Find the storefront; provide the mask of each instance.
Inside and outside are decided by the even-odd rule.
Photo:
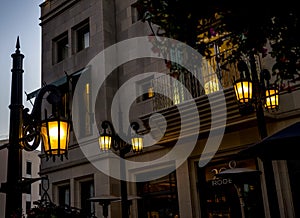
[[[168,175],[158,179],[146,182],[137,183],[138,196],[142,197],[141,198],[138,203],[138,209],[139,217],[152,218],[179,218],[179,211],[177,191],[176,177],[176,173],[174,172]]]
[[[279,208],[285,208],[280,210],[281,216],[290,217],[300,217],[300,211],[299,207],[297,207],[300,200],[300,190],[299,186],[300,180],[300,165],[298,148],[300,137],[300,122],[298,121],[274,133],[255,144],[247,148],[240,152],[240,155],[249,155],[260,158],[263,161],[272,161],[276,163],[277,168],[281,168],[275,172],[275,179],[277,180],[276,189],[283,190],[281,193],[277,192],[277,196],[279,204]]]
[[[201,217],[213,218],[218,217],[232,218],[251,217],[264,217],[264,211],[260,183],[260,173],[247,173],[250,172],[257,172],[257,165],[255,159],[250,159],[246,160],[233,161],[231,160],[219,162],[213,162],[203,169],[199,168],[198,173],[199,182],[198,186],[201,211]],[[237,171],[231,175],[223,176],[219,173],[229,169],[247,169],[246,173],[243,171]]]

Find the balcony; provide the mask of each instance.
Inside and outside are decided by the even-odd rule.
[[[232,51],[226,51],[214,56],[210,60],[203,58],[201,61],[201,70],[198,69],[192,74],[181,68],[176,65],[170,67],[165,73],[165,75],[155,78],[151,82],[151,86],[155,94],[153,101],[153,111],[157,111],[191,100],[205,95],[209,95],[215,92],[231,88],[232,84],[233,78],[239,78],[240,74],[237,69],[236,63],[230,63],[225,66],[217,60],[220,55],[227,56]],[[257,56],[257,72],[260,72],[261,68],[258,63],[260,63]],[[244,62],[249,63],[246,58]]]
[[[241,117],[238,105],[236,101],[232,86],[233,77],[239,79],[240,75],[235,62],[222,67],[222,63],[218,62],[218,56],[214,56],[209,60],[203,59],[201,65],[202,67],[195,76],[183,69],[171,67],[165,72],[165,75],[152,79],[151,86],[155,94],[152,100],[152,112],[141,116],[141,120],[143,121],[145,126],[149,125],[149,119],[154,113],[158,113],[162,115],[151,119],[151,123],[155,123],[154,127],[151,125],[151,131],[152,137],[161,140],[156,144],[164,144],[175,141],[177,139],[182,128],[182,120],[184,120],[184,128],[186,132],[181,134],[188,136],[192,134],[200,134],[200,137],[206,137],[212,127],[212,110],[214,110],[214,126],[220,128],[226,126],[226,132],[234,131],[240,128],[246,128],[257,125],[256,120],[255,113],[251,113]],[[265,115],[267,120],[272,122],[285,111],[281,110],[277,112],[270,112],[266,111]],[[260,61],[259,57],[256,57],[257,72],[261,71]],[[168,127],[161,138],[162,127],[166,121]],[[288,93],[284,92],[281,97],[282,100],[286,99]],[[194,103],[196,104],[197,113],[191,109]],[[199,124],[199,120],[201,125],[199,129],[194,128]],[[244,60],[247,65],[250,62],[245,58]],[[180,112],[177,106],[180,106],[181,110]],[[195,117],[200,117],[196,120]],[[222,55],[226,55],[224,52]]]

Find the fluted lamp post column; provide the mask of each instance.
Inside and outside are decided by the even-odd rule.
[[[47,157],[61,156],[61,158],[67,154],[69,140],[70,122],[67,114],[64,118],[60,113],[61,101],[61,94],[58,88],[53,85],[48,85],[41,88],[35,100],[31,113],[29,113],[29,109],[23,107],[23,101],[23,62],[24,56],[20,51],[19,37],[18,36],[16,46],[16,51],[11,55],[13,60],[11,87],[11,103],[9,106],[10,112],[9,135],[9,143],[4,147],[8,149],[7,176],[6,183],[1,183],[1,192],[6,193],[6,203],[5,216],[6,218],[17,217],[22,217],[22,150],[31,151],[35,150],[39,146],[42,138],[43,149]],[[41,119],[42,102],[44,97],[47,93],[47,99],[52,107],[52,114],[48,116],[45,109],[45,118]]]
[[[127,183],[125,179],[126,177],[125,155],[131,151],[131,150],[136,153],[142,152],[143,148],[143,136],[136,134],[139,128],[139,124],[137,122],[133,122],[128,129],[127,138],[131,138],[130,142],[122,140],[120,136],[116,133],[113,126],[111,122],[107,121],[103,121],[101,125],[102,128],[102,132],[100,132],[99,144],[101,151],[107,152],[112,149],[119,152],[120,160],[120,173],[122,178],[120,182],[121,184],[121,190],[122,218],[129,218],[129,207],[127,189]],[[130,130],[133,129],[133,132]]]

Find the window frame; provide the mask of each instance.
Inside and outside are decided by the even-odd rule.
[[[90,47],[90,25],[89,18],[87,18],[72,28],[72,35],[73,35],[72,39],[74,43],[73,44],[73,54],[77,53]],[[88,34],[87,39],[87,45],[85,45],[86,43],[86,34]]]
[[[169,174],[165,176],[150,181],[142,182],[136,184],[137,194],[143,198],[138,201],[138,208],[139,208],[138,212],[139,216],[158,217],[163,214],[166,215],[165,213],[169,210],[171,212],[179,215],[179,204],[178,191],[177,182],[176,171],[174,171]],[[163,207],[160,203],[164,201],[158,202],[162,199],[165,199]],[[164,212],[158,209],[164,208]]]
[[[93,202],[89,201],[86,201],[90,198],[95,196],[95,186],[94,179],[87,179],[89,180],[85,180],[79,181],[80,197],[80,204],[82,211],[83,211],[88,214],[85,215],[91,215],[91,214],[95,213],[95,205]],[[89,191],[91,191],[92,188],[92,193],[89,193],[89,197],[88,194],[84,188],[87,188],[88,185],[90,189],[91,188]],[[86,197],[86,199],[83,198]],[[84,194],[85,192],[85,196]]]
[[[57,194],[58,205],[62,206],[70,206],[71,204],[71,188],[70,184],[64,184],[62,185],[58,185],[57,188],[58,196]],[[68,199],[66,199],[66,193],[67,189],[69,193],[68,194]],[[63,193],[64,195],[63,200],[61,197]],[[63,205],[62,205],[62,201],[64,201]],[[64,192],[64,193],[62,192],[63,190]],[[67,200],[68,202],[68,203],[66,202]]]
[[[27,199],[25,203],[26,212],[26,214],[28,210],[29,211],[30,210],[32,206],[31,205],[31,201],[27,201]]]
[[[136,2],[132,4],[131,7],[131,22],[132,24],[136,23],[141,20],[142,20],[142,15],[137,8],[137,4]]]
[[[153,99],[155,96],[154,87],[152,83],[154,77],[153,75],[143,79],[136,82],[136,92],[138,97],[137,99],[137,103],[144,102]],[[144,94],[141,93],[145,92],[144,93]],[[147,89],[147,93],[146,91]]]
[[[26,163],[26,175],[30,175],[31,177],[32,173],[32,162],[27,160]],[[31,166],[30,167],[30,168],[27,167]]]
[[[61,62],[69,57],[69,46],[68,31],[65,31],[65,32],[56,37],[52,40],[53,50],[52,48],[53,60],[53,64],[56,64]]]

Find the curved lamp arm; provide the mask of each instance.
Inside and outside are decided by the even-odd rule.
[[[61,95],[62,97],[60,90],[54,85],[47,85],[43,87],[42,87],[39,92],[35,100],[32,111],[29,115],[29,109],[27,108],[26,107],[23,111],[23,130],[22,128],[23,133],[21,141],[21,145],[24,149],[28,151],[32,151],[36,149],[39,145],[41,140],[41,133],[40,135],[41,123],[42,119],[41,118],[42,103],[44,95],[48,92],[50,92],[50,93],[47,98],[47,101],[52,105],[57,105],[61,103]]]
[[[138,130],[139,130],[140,126],[138,122],[132,122],[130,126],[135,132],[136,134]]]

